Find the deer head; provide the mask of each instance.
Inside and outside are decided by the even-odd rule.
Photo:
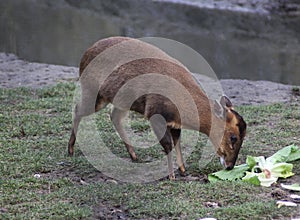
[[[222,95],[220,102],[215,101],[214,106],[214,116],[213,120],[216,122],[213,130],[213,134],[210,135],[212,141],[216,148],[216,152],[220,158],[220,162],[225,168],[229,170],[233,168],[236,161],[246,133],[246,124],[242,117],[235,111],[231,102],[228,97]],[[220,138],[220,134],[222,137],[221,139],[215,138],[217,134]]]

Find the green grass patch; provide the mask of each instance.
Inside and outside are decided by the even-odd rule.
[[[207,139],[204,135],[196,136],[195,146],[186,155],[188,171],[192,176],[200,177],[193,181],[184,178],[174,182],[167,180],[154,181],[150,183],[125,183],[112,181],[92,166],[81,152],[77,144],[75,146],[75,157],[71,158],[67,156],[67,145],[71,129],[73,97],[76,86],[72,83],[64,83],[52,87],[40,89],[0,89],[0,219],[90,219],[103,218],[154,219],[196,219],[206,217],[213,217],[219,219],[288,219],[299,216],[299,208],[277,208],[274,193],[278,186],[270,188],[258,187],[239,182],[206,183],[207,174],[221,169],[217,157],[212,157],[209,163],[200,166],[199,158],[203,157],[203,150],[207,143]],[[282,147],[292,144],[300,145],[299,137],[300,129],[300,105],[296,102],[282,104],[276,104],[265,106],[243,106],[237,108],[248,124],[247,136],[237,162],[244,163],[247,155],[258,156],[270,156]],[[127,128],[141,163],[152,161],[156,159],[165,157],[152,132],[149,123],[136,114],[129,114]],[[120,158],[130,159],[128,154],[120,139],[115,133],[109,118],[110,109],[108,108],[97,114],[97,127],[103,140],[109,149]],[[290,183],[299,181],[300,164],[298,160],[294,165],[295,176],[289,179]],[[186,148],[191,140],[189,136],[196,134],[185,133],[182,146]],[[39,179],[36,174],[40,175]]]

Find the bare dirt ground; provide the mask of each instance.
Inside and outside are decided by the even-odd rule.
[[[25,87],[38,88],[46,86],[54,85],[55,83],[69,81],[76,81],[78,78],[78,67],[71,67],[47,64],[29,62],[24,60],[19,59],[16,55],[12,54],[0,53],[0,88],[6,88]],[[279,102],[288,102],[292,99],[293,95],[292,91],[295,86],[282,84],[266,81],[260,81],[238,80],[225,79],[220,81],[225,94],[231,98],[232,102],[236,105],[250,105],[267,104]],[[196,75],[195,77],[201,81],[201,79]]]

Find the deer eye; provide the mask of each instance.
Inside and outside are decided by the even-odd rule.
[[[237,141],[237,137],[234,135],[233,134],[230,138],[232,144],[234,145]]]

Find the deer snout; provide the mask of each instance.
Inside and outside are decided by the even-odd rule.
[[[234,167],[234,163],[230,162],[226,162],[225,158],[224,157],[223,155],[221,158],[220,156],[220,162],[224,167],[226,170],[232,170]]]
[[[226,164],[225,168],[227,169],[225,170],[232,170],[234,168],[234,164],[230,162],[231,163]]]

